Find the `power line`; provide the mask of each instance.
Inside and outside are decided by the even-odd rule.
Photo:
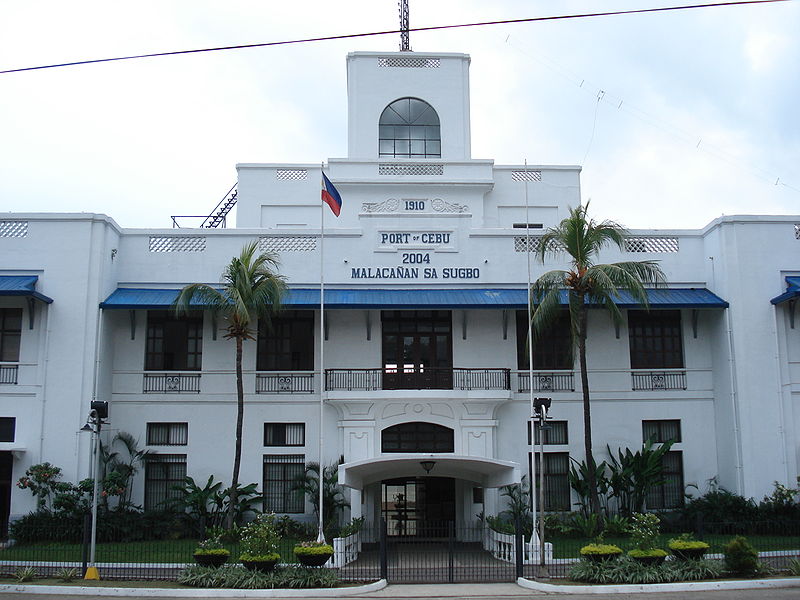
[[[5,74],[91,64],[160,57],[243,49],[298,44],[396,34],[411,31],[418,32],[498,25],[599,17],[649,13],[730,6],[760,4],[792,1],[790,0],[740,0],[740,1],[685,5],[616,11],[574,14],[480,22],[472,23],[411,28],[407,30],[395,30],[327,36],[251,44],[173,51],[105,58],[0,70],[0,74]]]

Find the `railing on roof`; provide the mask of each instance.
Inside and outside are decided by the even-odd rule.
[[[182,228],[177,219],[203,219],[198,228],[226,228],[226,220],[227,216],[236,204],[238,194],[237,181],[228,191],[218,203],[209,215],[175,215],[171,216],[173,228]]]

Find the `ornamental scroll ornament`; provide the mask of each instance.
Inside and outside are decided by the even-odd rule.
[[[436,198],[432,202],[432,206],[433,210],[437,212],[452,213],[463,213],[468,212],[468,206],[460,204],[447,202],[441,199]]]
[[[362,204],[362,211],[366,213],[389,212],[397,212],[399,208],[400,204],[399,200],[391,198],[381,202],[373,202],[375,203],[366,202]]]

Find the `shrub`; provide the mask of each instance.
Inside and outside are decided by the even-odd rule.
[[[721,573],[720,567],[714,562],[701,560],[693,561],[673,561],[658,565],[646,565],[624,556],[615,561],[596,562],[580,561],[571,567],[569,576],[574,580],[591,583],[645,584],[662,583],[677,581],[689,581],[718,578]]]
[[[348,523],[342,526],[340,530],[339,537],[347,537],[356,533],[360,531],[363,527],[365,521],[365,517],[359,517],[353,519]]]
[[[55,572],[55,576],[59,581],[67,583],[71,582],[77,578],[79,574],[76,568],[63,567]]]
[[[793,559],[789,561],[787,566],[788,572],[792,575],[796,576],[800,576],[800,559]]]
[[[689,501],[682,511],[683,517],[693,523],[699,518],[705,521],[713,523],[747,522],[758,520],[758,509],[753,501],[721,488],[710,490],[704,495]]]
[[[195,566],[190,566],[181,573],[178,580],[181,584],[198,588],[223,588],[246,589],[281,588],[328,588],[335,587],[340,583],[337,573],[333,570],[321,568],[309,568],[300,566],[280,567],[269,573],[264,573],[257,571],[248,571],[239,566],[228,565],[219,568]]]
[[[638,550],[649,550],[654,548],[655,542],[659,534],[659,526],[660,520],[658,516],[652,513],[634,513],[631,518],[631,524],[628,530],[631,535],[631,540]]]
[[[315,556],[318,555],[332,555],[334,551],[333,546],[319,542],[302,542],[294,547],[294,551],[295,555]]]
[[[20,583],[34,580],[37,575],[36,570],[32,567],[21,567],[16,570],[14,574],[14,578]]]
[[[763,567],[759,565],[757,552],[743,536],[737,536],[724,547],[725,561],[726,570],[732,574],[744,577],[754,577],[763,571]]]
[[[639,548],[630,550],[627,554],[633,558],[648,558],[665,557],[667,556],[667,552],[661,549],[637,549]]]
[[[579,554],[583,557],[601,556],[610,557],[614,557],[622,554],[622,549],[615,545],[603,544],[590,544],[582,547]]]
[[[275,518],[273,514],[262,514],[246,526],[241,529],[241,543],[240,547],[242,552],[241,560],[253,561],[254,560],[274,560],[271,558],[274,554],[276,559],[280,557],[277,554],[277,550],[280,539],[275,527],[274,522]]]

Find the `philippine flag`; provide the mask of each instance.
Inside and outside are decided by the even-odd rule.
[[[323,202],[327,203],[336,217],[340,215],[342,200],[339,192],[323,172],[322,175],[321,198]]]

